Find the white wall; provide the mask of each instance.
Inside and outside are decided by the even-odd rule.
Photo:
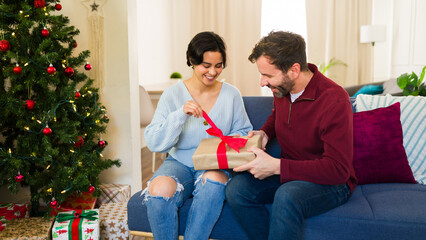
[[[105,85],[101,101],[106,107],[108,116],[110,120],[108,125],[106,135],[102,136],[109,144],[103,154],[105,158],[120,159],[123,165],[119,168],[115,167],[102,172],[100,178],[101,181],[107,183],[130,184],[133,192],[141,189],[142,185],[139,142],[139,134],[138,85],[137,78],[130,78],[131,71],[129,62],[128,25],[128,1],[131,5],[133,0],[123,1],[117,1],[109,0],[98,10],[103,11],[105,29],[104,30],[105,49],[104,53],[105,59]],[[88,14],[89,9],[82,4],[83,0],[77,1],[61,1],[62,8],[61,13],[69,17],[70,23],[80,30],[80,34],[76,38],[78,46],[75,50],[80,51],[89,49]]]
[[[190,7],[189,0],[181,0],[177,1],[171,0],[157,0],[155,1],[137,1],[136,7],[137,16],[130,21],[135,21],[137,34],[137,44],[136,48],[138,53],[139,84],[144,85],[149,85],[168,81],[169,77],[172,72],[180,72],[184,79],[189,77],[192,72],[186,64],[186,48],[191,38],[190,33]]]
[[[404,73],[410,73],[414,71],[417,75],[426,64],[426,34],[425,30],[426,22],[426,1],[422,0],[373,0],[373,24],[387,25],[387,40],[384,42],[377,42],[374,50],[374,77],[375,81],[380,81],[395,78]]]

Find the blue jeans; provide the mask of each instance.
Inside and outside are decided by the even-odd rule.
[[[225,198],[225,184],[211,180],[207,178],[204,183],[201,176],[207,171],[203,170],[198,170],[188,167],[169,156],[154,174],[150,181],[156,177],[161,176],[171,176],[177,183],[177,189],[173,197],[169,198],[165,198],[161,196],[155,196],[149,195],[147,188],[143,192],[145,195],[144,201],[147,207],[147,213],[154,239],[159,240],[167,240],[178,239],[178,208],[181,207],[185,200],[193,196],[193,200],[188,217],[184,237],[185,240],[191,240],[208,239],[215,224],[220,216],[223,206]],[[229,178],[230,174],[225,171]]]
[[[226,199],[231,210],[239,223],[247,234],[250,239],[267,239],[271,240],[278,239],[302,239],[302,229],[305,218],[311,217],[328,211],[345,203],[349,198],[351,194],[350,189],[346,184],[340,185],[324,185],[303,181],[293,181],[282,184],[278,175],[272,176],[263,180],[255,179],[248,171],[233,177],[226,187]],[[272,203],[272,207],[270,211],[264,205]]]

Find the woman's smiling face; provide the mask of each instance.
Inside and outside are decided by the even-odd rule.
[[[216,80],[221,73],[223,69],[223,60],[222,55],[220,52],[216,51],[208,51],[203,53],[203,60],[201,64],[197,65],[194,66],[194,72],[197,79],[203,83],[203,84],[208,86],[214,84]]]

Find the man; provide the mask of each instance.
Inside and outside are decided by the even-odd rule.
[[[352,162],[353,148],[353,128],[351,104],[348,95],[345,90],[319,72],[315,65],[306,63],[305,40],[299,35],[293,33],[280,31],[270,33],[255,46],[248,60],[256,64],[261,75],[260,85],[269,87],[274,94],[274,107],[272,113],[259,131],[249,132],[248,136],[261,135],[263,149],[255,148],[250,149],[256,154],[256,158],[251,162],[233,169],[242,173],[234,177],[229,183],[226,190],[226,198],[231,209],[237,220],[251,239],[301,239],[304,219],[323,213],[343,204],[348,200],[357,183]],[[276,137],[282,149],[280,159],[274,158],[263,151],[268,141]],[[268,202],[273,204],[270,213],[265,206]]]

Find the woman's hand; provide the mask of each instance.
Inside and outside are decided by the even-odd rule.
[[[187,114],[191,115],[197,118],[202,117],[203,115],[201,106],[197,103],[191,100],[190,100],[186,102],[183,108],[184,113]]]
[[[260,135],[262,143],[262,148],[263,150],[267,149],[265,148],[267,144],[269,139],[265,132],[263,130],[259,130],[257,131],[249,131],[247,135],[249,138],[255,135]]]

